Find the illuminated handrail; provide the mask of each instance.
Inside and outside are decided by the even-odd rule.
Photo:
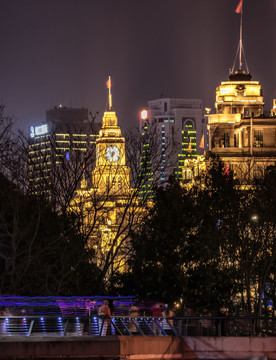
[[[228,317],[224,318],[218,317],[176,317],[170,318],[143,316],[132,317],[128,316],[119,316],[105,317],[94,315],[89,316],[0,316],[0,335],[2,338],[8,336],[31,337],[42,337],[87,336],[190,336],[276,336],[276,322],[275,318],[252,317]]]

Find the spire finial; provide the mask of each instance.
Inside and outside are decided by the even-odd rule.
[[[111,86],[111,77],[109,76],[107,81],[106,84],[109,91],[108,96],[108,100],[109,104],[108,108],[109,112],[112,108],[112,101]]]
[[[243,0],[240,0],[238,5],[235,11],[238,14],[240,14],[240,36],[239,43],[233,66],[231,72],[233,75],[237,57],[238,53],[239,55],[239,71],[242,71],[242,55],[243,55],[246,67],[247,73],[249,73],[249,72],[246,60],[243,46],[243,42],[242,38],[243,34],[242,32],[243,28],[242,18],[243,12]]]
[[[239,70],[242,70],[242,51],[243,47],[242,42],[242,23],[243,5],[243,0],[240,0],[240,1],[236,10],[236,13],[240,13],[240,33],[239,50]]]

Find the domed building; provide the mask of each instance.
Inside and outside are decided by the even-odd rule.
[[[263,177],[265,173],[268,169],[275,169],[276,165],[276,131],[275,100],[270,114],[265,114],[264,109],[263,91],[258,81],[253,80],[248,68],[243,47],[242,32],[243,28],[242,25],[243,9],[242,0],[235,11],[240,15],[240,36],[239,43],[234,64],[230,72],[228,81],[221,82],[216,91],[216,114],[208,114],[209,148],[209,153],[207,153],[207,159],[210,154],[219,155],[233,173],[242,183],[246,184],[250,183],[253,179]]]
[[[262,177],[268,167],[274,167],[276,164],[276,119],[275,112],[271,111],[270,115],[264,113],[264,107],[263,92],[261,86],[258,81],[253,81],[250,73],[240,69],[230,74],[228,80],[221,83],[216,90],[216,113],[208,115],[209,146],[210,152],[214,155],[219,155],[224,162],[229,164],[230,169],[234,172],[234,176],[238,177],[241,181],[246,183],[254,178]],[[207,152],[207,158],[211,155]]]

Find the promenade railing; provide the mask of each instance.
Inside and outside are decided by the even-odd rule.
[[[94,315],[89,316],[0,316],[0,338],[13,336],[32,337],[53,337],[76,336],[111,336],[115,335],[120,336],[276,336],[276,319],[271,317],[270,318],[260,317],[229,317],[225,318],[217,317],[179,317],[169,318],[142,316],[135,317],[125,316],[113,316],[109,318]]]

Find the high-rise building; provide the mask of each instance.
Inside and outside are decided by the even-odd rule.
[[[171,174],[182,180],[182,170],[185,158],[196,158],[198,154],[202,154],[204,150],[204,138],[206,143],[207,134],[206,125],[206,121],[202,113],[202,100],[190,99],[161,98],[156,100],[148,101],[148,117],[145,119],[140,119],[140,130],[146,138],[154,137],[156,142],[154,157],[151,153],[151,165],[153,177],[158,180],[161,184],[166,182]],[[148,166],[150,160],[147,158]],[[143,167],[143,158],[141,163]]]
[[[46,112],[46,120],[44,124],[37,126],[31,126],[29,131],[28,162],[28,173],[30,189],[33,193],[46,195],[48,199],[52,199],[53,184],[59,182],[59,187],[65,178],[65,174],[62,174],[62,170],[71,168],[72,171],[75,168],[74,174],[66,174],[69,179],[76,175],[77,182],[77,174],[82,174],[82,164],[89,167],[92,163],[95,157],[95,142],[100,124],[94,123],[93,119],[89,120],[88,113],[88,109],[80,108],[68,108],[61,105]],[[76,171],[79,166],[80,170]]]

